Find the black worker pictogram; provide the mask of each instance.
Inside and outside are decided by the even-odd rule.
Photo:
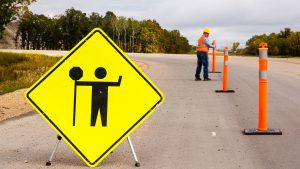
[[[75,81],[74,90],[74,96],[73,117],[73,126],[75,126],[76,112],[76,94],[77,86],[91,86],[92,88],[91,109],[91,121],[90,125],[95,127],[97,118],[100,109],[100,115],[103,128],[107,126],[107,121],[108,99],[108,87],[111,86],[120,86],[122,78],[122,76],[119,76],[119,78],[117,82],[105,82],[83,81],[77,81],[82,78],[83,74],[83,70],[79,67],[74,67],[70,69],[69,74],[70,78]],[[105,78],[107,73],[105,68],[101,67],[98,67],[95,71],[95,77],[99,79],[101,79]]]

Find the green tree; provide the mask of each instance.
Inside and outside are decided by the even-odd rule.
[[[247,54],[256,55],[258,55],[258,49],[259,45],[261,42],[265,42],[267,38],[267,35],[265,34],[261,35],[256,35],[251,38],[246,42],[246,46],[247,46],[245,50]]]
[[[240,44],[239,42],[233,42],[232,48],[232,52],[235,53],[236,53],[237,49]]]
[[[104,19],[99,13],[93,12],[92,13],[89,17],[89,30],[91,30],[98,27],[99,28],[103,28],[104,26]]]
[[[296,56],[300,56],[300,32],[291,32],[291,33],[288,38],[289,46],[291,53],[289,54]]]
[[[166,53],[188,53],[191,48],[186,38],[182,36],[178,30],[169,31],[161,28],[161,26],[154,20],[147,20],[139,21],[132,18],[128,18],[120,16],[116,16],[113,12],[108,11],[104,17],[99,14],[94,12],[89,15],[87,15],[81,11],[73,8],[66,10],[64,14],[50,18],[43,15],[38,15],[28,11],[23,14],[19,24],[19,29],[17,33],[16,42],[22,49],[51,49],[55,50],[60,49],[69,50],[79,42],[83,37],[87,35],[89,31],[96,27],[102,28],[108,36],[110,36],[117,45],[127,52]]]
[[[32,4],[30,3],[37,1],[35,0],[1,0],[0,3],[0,39],[3,35],[3,32],[5,28],[5,25],[14,20],[20,17],[25,12],[23,11],[28,11],[28,5]]]
[[[272,33],[268,35],[265,34],[261,35],[256,35],[252,37],[247,41],[246,46],[245,53],[248,54],[253,54],[257,55],[257,51],[259,43],[263,41],[268,43],[268,51],[270,55],[284,55],[300,56],[300,51],[299,53],[300,47],[300,32],[294,32],[289,28],[284,28],[284,30],[282,30],[278,33]]]
[[[164,36],[162,36],[162,43],[165,49],[165,52],[170,53],[188,53],[191,49],[190,44],[189,46],[188,41],[186,38],[181,36],[179,31],[178,30],[174,30],[169,32],[170,31],[165,30],[164,32]]]
[[[161,52],[161,48],[162,48],[160,41],[162,30],[159,24],[154,20],[145,20],[141,22],[142,27],[139,38],[141,43],[142,48],[142,52],[149,53],[156,53]]]
[[[68,50],[70,49],[78,43],[82,38],[88,34],[89,30],[89,21],[85,13],[82,12],[82,11],[72,8],[66,10],[65,15],[61,16],[59,22],[61,23],[62,33],[63,49]]]
[[[291,33],[292,32],[290,28],[284,28],[284,30],[281,30],[279,34],[279,38],[288,38]]]
[[[115,38],[116,36],[116,31],[115,24],[117,17],[113,12],[109,11],[107,11],[105,16],[104,17],[104,24],[103,28],[104,32],[116,42]]]
[[[63,33],[61,25],[59,18],[60,17],[55,17],[53,18],[48,20],[48,22],[45,26],[45,30],[42,37],[45,49],[58,50],[63,49],[63,40],[62,42]]]
[[[17,37],[21,37],[21,48],[28,49],[35,49],[39,50],[42,49],[46,49],[46,44],[49,37],[50,36],[45,35],[46,31],[49,30],[49,25],[51,25],[51,20],[47,17],[43,15],[37,15],[30,12],[27,12],[20,21],[19,26],[19,28],[17,32]]]
[[[134,18],[129,18],[131,19],[128,19],[129,27],[129,33],[130,31],[129,39],[130,43],[129,41],[130,44],[129,45],[130,47],[128,51],[133,52],[137,51],[136,50],[136,46],[135,43],[136,35],[139,31],[140,32],[141,29],[140,24],[137,20],[132,19]]]
[[[124,17],[120,16],[119,18],[118,16],[118,21],[120,29],[123,34],[124,41],[123,42],[123,48],[126,52],[127,38],[127,34],[128,24],[128,20]]]

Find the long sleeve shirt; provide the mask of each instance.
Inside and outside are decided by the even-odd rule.
[[[209,47],[210,48],[214,48],[215,46],[214,45],[210,43],[208,38],[204,38],[204,41],[205,45]]]

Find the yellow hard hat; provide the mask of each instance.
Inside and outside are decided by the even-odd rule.
[[[210,34],[210,28],[207,27],[203,29],[203,33],[207,33]]]

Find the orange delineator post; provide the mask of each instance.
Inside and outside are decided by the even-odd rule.
[[[228,90],[228,47],[224,47],[224,58],[223,73],[223,90],[215,90],[215,92],[220,93],[218,92],[231,93],[236,92],[233,90]]]
[[[268,103],[268,85],[267,70],[268,66],[267,53],[268,50],[267,45],[266,43],[262,43],[259,49],[259,54],[260,52],[259,59],[259,111],[258,126],[258,130],[261,131],[267,131],[267,123]]]
[[[212,57],[212,72],[215,72],[216,70],[216,57],[215,48],[213,48]],[[214,39],[213,44],[216,45],[216,41]]]
[[[259,55],[259,100],[258,107],[259,105],[258,112],[258,128],[256,129],[246,129],[244,130],[244,134],[249,135],[282,135],[282,134],[281,130],[277,129],[269,129],[267,124],[268,106],[268,80],[267,76],[268,66],[268,52],[267,43],[262,42],[261,44],[260,42]]]
[[[216,70],[216,48],[213,48],[212,55],[212,71],[209,73],[222,73],[217,71]],[[216,40],[214,40],[213,43],[216,47]]]
[[[224,49],[224,58],[223,73],[223,89],[225,92],[228,88],[228,64],[227,66],[228,58],[228,49],[226,46]]]

